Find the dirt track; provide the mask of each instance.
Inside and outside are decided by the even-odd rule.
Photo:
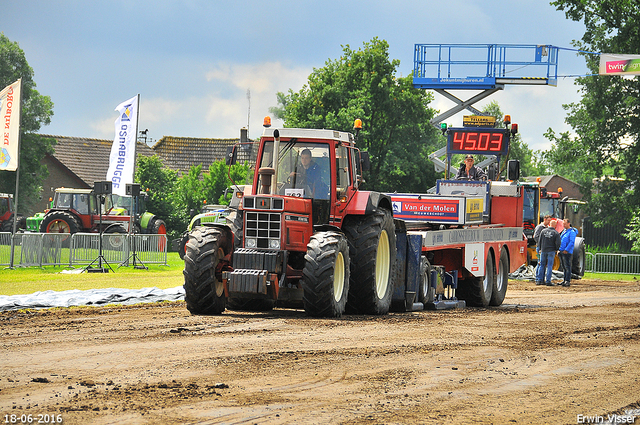
[[[0,313],[0,420],[18,423],[40,419],[61,418],[64,424],[112,424],[323,423],[580,423],[580,416],[602,416],[635,408],[640,419],[640,283],[582,281],[569,288],[537,287],[530,282],[511,281],[505,304],[500,308],[394,314],[382,317],[346,316],[339,319],[308,319],[302,311],[278,310],[268,313],[229,312],[217,317],[191,316],[182,302],[121,307],[57,309],[48,311]]]

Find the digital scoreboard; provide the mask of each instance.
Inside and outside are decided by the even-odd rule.
[[[494,155],[506,155],[508,152],[510,137],[510,129],[488,128],[473,128],[467,127],[465,128],[449,128],[447,131],[447,150],[448,154],[467,154]]]

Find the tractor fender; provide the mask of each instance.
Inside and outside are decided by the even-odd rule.
[[[149,225],[151,221],[155,216],[155,215],[149,212],[145,212],[141,215],[140,220],[140,226],[142,230],[147,230]]]
[[[340,232],[342,231],[340,227],[334,225],[328,224],[322,224],[320,225],[315,225],[313,226],[314,232],[328,232],[326,231]]]
[[[215,228],[221,231],[225,235],[227,243],[230,244],[226,248],[228,253],[233,251],[233,244],[234,236],[233,232],[229,226],[225,224],[216,223],[208,222],[199,224],[201,225],[194,228],[187,232],[190,233],[199,227]]]
[[[379,192],[371,191],[357,191],[346,205],[344,209],[339,212],[344,212],[344,215],[368,215],[372,214],[380,209],[386,209],[392,212],[392,202],[390,196]]]

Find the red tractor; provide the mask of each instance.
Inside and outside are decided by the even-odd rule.
[[[189,232],[185,256],[184,285],[187,308],[193,314],[221,314],[225,309],[268,310],[275,306],[303,308],[308,315],[336,317],[346,312],[381,315],[391,310],[409,311],[427,308],[452,308],[464,306],[466,302],[456,299],[456,288],[471,305],[501,305],[507,289],[507,275],[526,261],[526,241],[522,235],[522,187],[514,182],[484,183],[483,194],[444,196],[437,194],[388,194],[360,189],[362,170],[368,167],[369,157],[355,146],[361,123],[356,119],[356,134],[324,129],[266,128],[258,144],[252,183],[246,185],[240,207],[228,217],[230,224],[201,223]],[[227,162],[230,166],[238,158],[252,158],[251,148],[237,145],[229,150]],[[484,222],[484,207],[491,213]],[[508,135],[509,129],[495,130]]]
[[[371,314],[384,314],[390,309],[396,238],[390,197],[381,193],[358,190],[361,183],[361,163],[369,157],[357,150],[353,134],[331,130],[277,129],[266,128],[260,142],[253,186],[248,185],[232,226],[216,225],[197,227],[190,232],[185,255],[185,287],[187,307],[194,314],[220,314],[225,308],[270,309],[278,301],[279,305],[303,306],[308,314],[316,316],[340,316],[348,305],[354,311]],[[231,151],[227,163],[232,164],[241,148]],[[303,156],[308,156],[314,172],[303,166]]]
[[[129,229],[131,204],[131,197],[124,197],[116,195],[98,195],[91,189],[57,188],[51,203],[51,208],[40,218],[39,231],[43,233],[65,233],[88,232],[127,233]],[[148,212],[138,213],[144,210],[144,197],[140,196],[134,216],[132,233],[143,233],[166,234],[166,226],[163,220]]]
[[[10,194],[0,193],[0,232],[13,232],[13,227],[14,217],[15,213],[13,203],[13,195]],[[24,229],[26,225],[26,220],[22,215],[17,215],[17,229]]]

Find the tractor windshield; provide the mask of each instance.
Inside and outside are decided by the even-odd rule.
[[[538,187],[524,186],[523,211],[523,226],[525,234],[529,237],[533,237],[533,232],[539,221],[538,217],[536,217],[538,206]]]
[[[134,198],[130,196],[122,196],[114,194],[112,196],[113,206],[114,210],[118,210],[122,215],[130,215],[132,200],[134,204],[134,214],[141,214],[146,211],[146,202],[147,194],[145,193],[139,195]]]
[[[283,195],[326,200],[330,199],[330,169],[329,146],[323,143],[297,142],[295,138],[288,141],[284,140],[280,142],[278,160],[278,174],[275,178],[275,193]],[[273,159],[274,142],[266,142],[259,168],[274,168]],[[258,182],[260,188],[263,182]]]
[[[542,219],[545,215],[549,215],[555,218],[563,218],[560,210],[559,199],[555,198],[544,198],[540,200],[540,218]]]
[[[92,214],[96,214],[97,212],[95,203],[92,196],[88,193],[78,193],[56,192],[53,203],[53,208],[60,209],[72,209],[83,215]]]
[[[7,197],[0,197],[0,216],[3,216],[6,212],[10,211],[9,204],[9,198]]]

